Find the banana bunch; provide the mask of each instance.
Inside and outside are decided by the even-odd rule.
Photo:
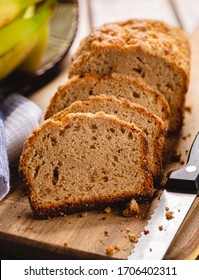
[[[5,78],[7,76],[14,70],[19,67],[28,71],[35,71],[37,68],[42,55],[46,48],[48,36],[48,23],[56,2],[56,0],[18,0],[0,0],[0,80]]]

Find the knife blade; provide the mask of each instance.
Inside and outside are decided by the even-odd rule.
[[[191,147],[186,165],[182,168],[176,171],[172,172],[167,182],[166,187],[161,196],[158,205],[145,229],[128,258],[130,260],[159,260],[163,259],[172,241],[175,236],[199,192],[199,132],[195,138]]]

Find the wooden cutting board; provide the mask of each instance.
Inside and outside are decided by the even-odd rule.
[[[122,217],[120,209],[114,209],[109,213],[97,211],[90,212],[84,215],[79,214],[75,214],[57,218],[45,220],[37,220],[33,219],[27,197],[24,192],[24,184],[18,175],[17,170],[11,170],[11,181],[12,191],[0,204],[0,253],[8,255],[15,258],[48,259],[108,259],[106,258],[126,259],[135,244],[130,240],[129,235],[133,235],[137,238],[143,230],[159,200],[155,198],[151,205],[144,206],[138,217]],[[176,150],[180,157],[180,162],[175,163],[171,162],[165,166],[165,174],[170,170],[174,169],[183,165],[187,158],[188,151],[199,127],[199,81],[198,77],[199,65],[199,54],[198,50],[199,42],[199,31],[193,37],[191,41],[192,49],[192,58],[191,81],[189,92],[187,96],[187,109],[185,115],[185,119],[181,134],[174,139],[168,139],[168,151]],[[199,253],[199,198],[198,198],[169,249],[165,257],[167,259],[195,259]],[[46,98],[46,89],[44,94],[40,93],[32,98],[38,103],[45,107],[49,101]],[[114,250],[114,254],[110,256],[106,254],[106,247],[112,246]]]

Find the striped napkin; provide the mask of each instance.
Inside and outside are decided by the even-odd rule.
[[[9,183],[10,179],[9,172],[9,166],[16,164],[22,151],[23,145],[25,140],[35,127],[37,127],[41,120],[42,114],[41,110],[36,104],[25,97],[18,94],[11,95],[2,102],[0,108],[0,201],[8,193],[10,189],[10,185]]]
[[[0,199],[2,198],[8,193],[9,189],[9,171],[7,154],[6,150],[5,131],[3,121],[4,121],[4,117],[1,111],[0,112]]]

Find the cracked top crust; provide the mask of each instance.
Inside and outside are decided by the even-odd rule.
[[[117,48],[129,51],[130,50],[139,50],[144,53],[154,56],[160,57],[167,63],[172,66],[180,68],[188,77],[190,65],[189,59],[190,55],[190,46],[187,37],[181,29],[171,26],[161,21],[147,20],[139,20],[135,19],[124,22],[108,23],[95,29],[82,41],[78,50],[74,57],[74,59],[79,56],[86,58],[87,53],[94,49],[103,48]],[[70,76],[73,74],[74,69],[71,69]]]

